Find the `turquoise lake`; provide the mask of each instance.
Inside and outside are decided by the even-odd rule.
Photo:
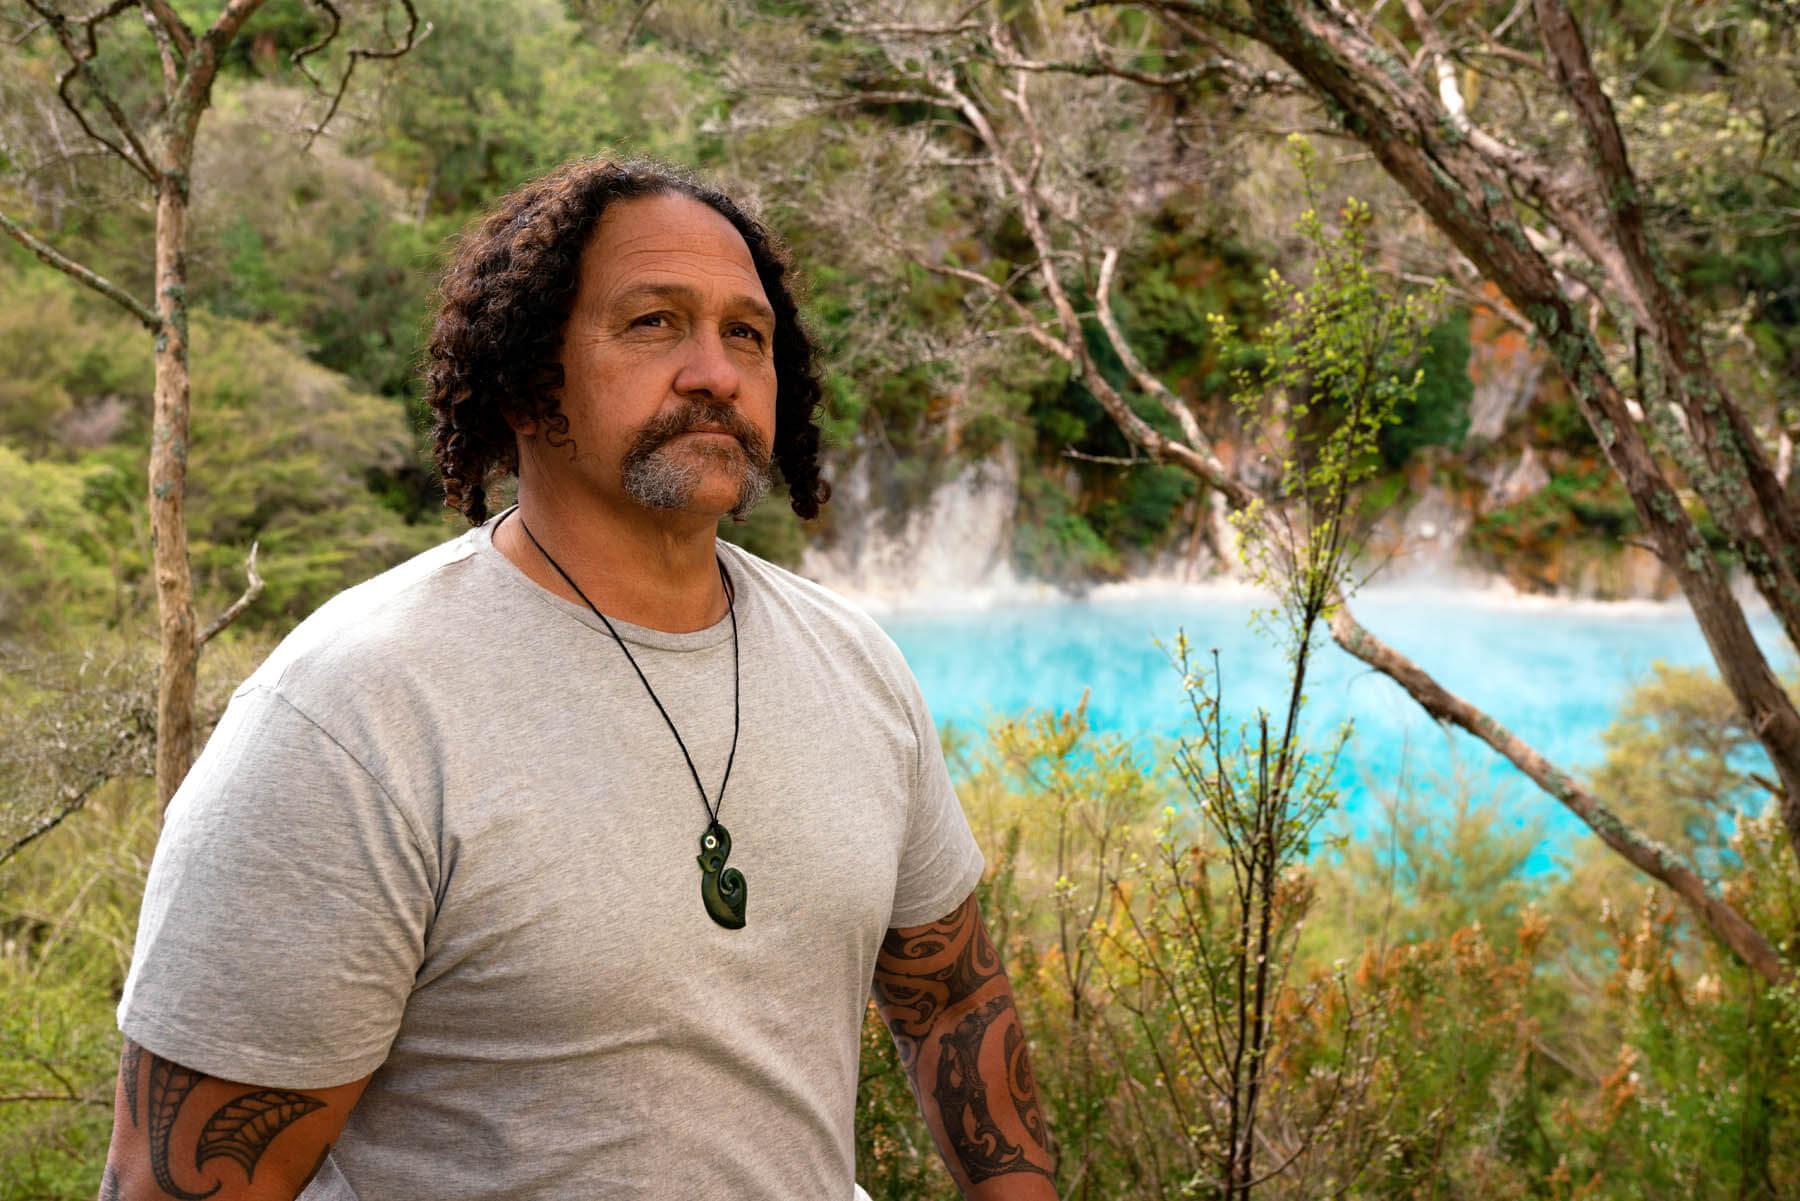
[[[1249,627],[1250,612],[1267,602],[1247,591],[1194,589],[1075,601],[1007,604],[983,608],[880,612],[874,615],[904,651],[936,720],[976,730],[992,718],[1032,709],[1069,709],[1088,691],[1090,720],[1097,729],[1124,733],[1149,752],[1158,735],[1180,735],[1185,711],[1179,678],[1158,646],[1184,628],[1198,658],[1219,648],[1227,718],[1250,718],[1259,704],[1278,712],[1286,697],[1286,666],[1278,646]],[[1366,592],[1353,605],[1361,622],[1457,692],[1516,732],[1560,766],[1578,774],[1601,756],[1600,736],[1629,690],[1658,660],[1687,665],[1711,664],[1703,639],[1688,610],[1678,605],[1541,601],[1477,592],[1391,590]],[[1353,831],[1366,834],[1382,819],[1377,797],[1405,772],[1415,795],[1428,800],[1458,766],[1482,784],[1477,795],[1503,798],[1515,822],[1541,821],[1548,840],[1584,827],[1484,745],[1464,733],[1440,728],[1395,684],[1341,651],[1325,637],[1310,676],[1308,728],[1324,734],[1349,717],[1356,730],[1339,770],[1344,820]],[[1752,623],[1780,672],[1791,667],[1776,625],[1764,616]]]

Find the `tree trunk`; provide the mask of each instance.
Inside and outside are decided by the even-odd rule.
[[[185,257],[188,211],[187,154],[162,173],[158,186],[155,245],[155,305],[163,325],[155,340],[155,375],[148,500],[159,623],[160,658],[155,771],[158,800],[166,808],[192,763],[198,647],[184,507],[189,423],[190,384],[188,358],[187,271]]]

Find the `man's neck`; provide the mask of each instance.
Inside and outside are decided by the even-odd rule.
[[[581,503],[521,483],[518,510],[504,520],[494,534],[495,547],[534,582],[578,605],[583,601],[526,535],[525,526],[596,607],[610,618],[667,632],[686,632],[706,628],[725,617],[727,604],[717,568],[716,523],[685,515],[641,510],[617,512],[586,499]]]

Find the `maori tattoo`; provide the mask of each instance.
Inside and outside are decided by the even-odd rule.
[[[178,1201],[200,1201],[218,1191],[220,1183],[201,1193],[185,1190],[175,1183],[169,1164],[169,1145],[179,1113],[188,1096],[203,1077],[198,1073],[152,1054],[149,1077],[149,1147],[152,1171],[159,1188]]]
[[[242,1095],[218,1109],[205,1124],[196,1147],[195,1165],[198,1169],[214,1158],[228,1158],[239,1164],[251,1179],[260,1156],[280,1132],[299,1118],[324,1107],[324,1102],[301,1093],[272,1090],[261,1090]]]
[[[890,931],[880,950],[872,990],[923,1109],[939,1118],[945,1155],[971,1185],[1006,1173],[1027,1172],[1051,1178],[1052,1140],[1038,1103],[1024,1037],[999,956],[971,899],[950,916],[925,926]]]
[[[973,904],[967,903],[941,921],[904,931],[891,930],[884,941],[873,981],[873,992],[893,1035],[903,1068],[911,1073],[920,1042],[930,1031],[937,1017],[948,1007],[971,996],[1002,972],[1002,965]]]
[[[120,1187],[117,1170],[109,1163],[103,1173],[99,1191],[98,1201],[120,1201]]]
[[[325,1107],[327,1102],[301,1092],[250,1088],[219,1106],[203,1123],[194,1151],[194,1168],[197,1172],[218,1159],[230,1160],[242,1168],[247,1179],[253,1179],[256,1166],[276,1137],[298,1120]],[[190,1191],[176,1182],[171,1162],[171,1143],[180,1114],[199,1083],[208,1077],[147,1051],[128,1041],[121,1072],[134,1126],[136,1122],[136,1092],[141,1059],[149,1059],[147,1111],[149,1160],[152,1173],[161,1191],[176,1201],[202,1201],[220,1190],[222,1180],[203,1192]],[[312,1170],[315,1175],[330,1152],[327,1146]],[[115,1196],[117,1191],[116,1176],[111,1176]]]
[[[980,1070],[980,1052],[991,1027],[1014,1008],[1010,995],[996,997],[965,1016],[942,1038],[933,1094],[959,1161],[973,1184],[995,1176],[1018,1171],[1031,1171],[1047,1176],[1051,1173],[1029,1159],[1024,1148],[1008,1140],[996,1121],[988,1100],[988,1085]],[[1016,1022],[1007,1028],[1007,1081],[1011,1092],[1014,1072],[1012,1057],[1022,1043]],[[1025,1125],[1043,1127],[1033,1097],[1027,1108],[1031,1114]]]
[[[130,1121],[134,1129],[139,1125],[138,1098],[140,1079],[140,1071],[143,1049],[128,1038],[123,1043],[120,1065],[120,1082],[127,1104]]]
[[[1046,1148],[1051,1147],[1051,1138],[1037,1101],[1034,1076],[1032,1072],[1021,1027],[1015,1023],[1006,1025],[1004,1033],[1004,1049],[1009,1093],[1014,1109],[1019,1115],[1028,1133],[1037,1144]]]

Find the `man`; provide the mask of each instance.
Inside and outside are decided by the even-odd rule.
[[[868,619],[821,589],[715,539],[718,520],[750,509],[779,465],[797,512],[811,518],[829,494],[817,471],[819,381],[778,246],[725,196],[655,164],[580,161],[519,189],[465,239],[445,279],[427,375],[448,499],[475,529],[334,599],[296,629],[242,687],[167,814],[119,1014],[126,1038],[104,1197],[193,1198],[767,1198],[850,1198],[858,1034],[870,981],[947,1164],[968,1198],[1051,1198],[1051,1156],[1009,987],[972,898],[983,864],[949,785],[930,717],[896,649]],[[485,485],[497,470],[518,473],[518,506],[490,519]]]

